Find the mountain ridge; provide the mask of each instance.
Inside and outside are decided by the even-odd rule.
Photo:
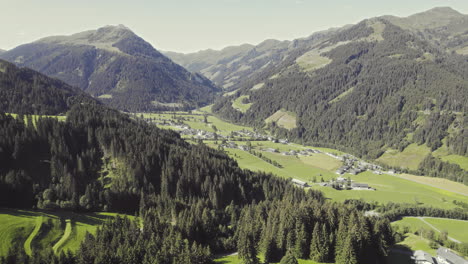
[[[62,80],[85,91],[104,102],[118,109],[128,111],[148,111],[177,108],[182,109],[193,108],[211,102],[219,89],[208,80],[199,74],[191,73],[162,54],[125,26],[107,26],[94,30],[85,31],[68,36],[54,36],[41,39],[31,43],[22,45],[0,55],[0,57],[21,66],[26,66],[45,74]]]
[[[73,105],[80,104],[99,104],[98,102],[82,91],[78,88],[73,87],[57,79],[51,78],[27,68],[20,68],[11,63],[0,59],[0,112],[24,114],[53,115],[63,114],[69,110]]]
[[[369,159],[378,158],[388,148],[402,150],[411,143],[424,144],[434,151],[445,144],[450,153],[464,156],[468,154],[468,136],[468,121],[465,116],[468,109],[464,98],[468,98],[468,62],[465,57],[448,51],[442,46],[434,45],[416,32],[401,28],[382,18],[366,19],[356,25],[332,35],[313,46],[298,49],[277,66],[257,73],[242,83],[236,92],[218,100],[211,110],[221,117],[235,122],[270,130],[279,137],[285,137],[300,142],[341,149]],[[266,122],[279,112],[286,115],[296,126],[286,126],[279,122]],[[249,108],[241,112],[233,107],[233,102],[239,97],[248,98]]]

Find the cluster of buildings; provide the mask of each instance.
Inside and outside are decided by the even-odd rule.
[[[369,186],[368,184],[364,183],[359,183],[352,180],[340,176],[335,179],[332,179],[328,182],[320,183],[321,186],[326,186],[334,188],[340,190],[376,190],[376,189]]]
[[[416,264],[468,264],[468,261],[463,258],[464,257],[459,256],[452,251],[446,248],[442,247],[440,247],[437,251],[437,256],[435,257],[424,251],[420,250],[415,251],[413,257],[412,257],[414,260]]]
[[[344,163],[342,167],[341,167],[336,170],[336,174],[341,175],[348,173],[354,175],[356,175],[364,171],[369,170],[373,171],[376,174],[380,175],[382,174],[381,170],[383,168],[377,165],[362,161],[351,155],[347,154],[342,157],[343,163]]]
[[[319,150],[307,149],[303,150],[292,150],[284,152],[282,152],[282,155],[288,156],[292,156],[299,155],[308,156],[315,153],[322,153]]]
[[[215,140],[216,139],[222,139],[226,138],[222,135],[217,134],[203,130],[188,128],[181,130],[180,133],[182,135],[192,136],[197,139]]]

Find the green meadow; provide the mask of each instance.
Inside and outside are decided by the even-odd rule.
[[[416,232],[421,229],[433,229],[436,234],[439,232],[430,226],[431,225],[441,231],[446,231],[449,237],[453,238],[462,242],[468,243],[468,221],[457,220],[453,219],[439,218],[423,217],[424,221],[416,217],[404,217],[403,219],[392,223],[393,226],[398,226],[402,231],[402,228],[407,227],[411,233]],[[424,222],[425,221],[429,223],[430,225]]]
[[[397,150],[390,149],[385,152],[381,157],[377,159],[377,161],[390,166],[408,168],[413,170],[417,170],[419,165],[430,152],[430,149],[425,145],[418,145],[414,143],[409,145],[401,152]]]
[[[113,218],[118,215],[114,213],[92,213],[80,214],[69,212],[61,212],[31,211],[11,209],[0,209],[0,249],[0,256],[5,256],[12,245],[24,248],[25,252],[30,255],[36,249],[42,249],[51,248],[57,253],[63,250],[77,251],[87,232],[92,234],[96,232],[97,228],[108,220]]]
[[[367,183],[377,191],[359,190],[349,190],[341,191],[328,187],[319,186],[313,182],[328,181],[339,176],[334,172],[342,165],[341,161],[322,153],[305,156],[300,155],[290,156],[284,155],[280,152],[298,151],[311,148],[341,156],[345,153],[333,149],[303,146],[295,143],[283,144],[266,141],[250,141],[253,150],[272,160],[276,161],[281,166],[277,167],[248,152],[237,149],[224,148],[224,151],[236,160],[241,168],[271,173],[283,178],[293,178],[308,182],[315,189],[321,190],[326,197],[338,201],[343,201],[347,199],[363,199],[370,202],[385,203],[389,202],[412,203],[419,205],[433,206],[441,208],[457,208],[453,200],[468,202],[468,196],[460,194],[466,192],[464,186],[452,186],[448,183],[444,184],[432,182],[428,179],[419,178],[415,181],[411,175],[398,177],[384,174],[378,175],[371,172],[364,172],[357,175],[345,174],[344,177],[350,177],[354,182]],[[237,131],[245,129],[252,130],[251,128],[228,123],[210,114],[210,107],[206,107],[201,111],[194,111],[191,115],[184,112],[143,114],[144,116],[164,120],[171,120],[183,118],[185,123],[193,128],[214,132],[213,126],[217,127],[217,134],[228,135],[233,131]],[[416,168],[429,151],[428,147],[411,144],[402,152],[389,150],[378,161],[394,166],[399,164],[404,167]],[[218,148],[221,141],[207,141],[206,144],[214,148]],[[277,149],[277,153],[263,151],[269,148]],[[248,141],[234,141],[239,145],[246,145]],[[207,114],[207,123],[205,123],[203,114]]]
[[[224,264],[243,264],[242,260],[240,259],[239,259],[238,255],[230,255],[221,257],[215,259],[215,263]],[[320,264],[320,263],[310,260],[298,259],[298,263],[301,264]],[[262,256],[259,257],[259,258],[262,264]],[[270,264],[274,264],[276,263],[272,263]]]
[[[377,175],[370,172],[364,172],[357,175],[353,175],[345,174],[355,181],[361,183],[367,183],[377,191],[359,190],[354,190],[340,191],[327,187],[312,187],[320,190],[328,197],[338,201],[342,201],[346,199],[363,199],[370,202],[373,201],[381,203],[391,202],[404,203],[413,203],[417,205],[433,206],[443,208],[456,208],[457,206],[453,204],[453,200],[468,202],[468,196],[463,195],[444,190],[434,187],[418,183],[394,176],[384,174],[382,175]]]

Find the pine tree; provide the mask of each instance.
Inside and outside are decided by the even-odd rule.
[[[337,264],[356,264],[358,263],[351,232],[349,233],[343,244],[341,249],[338,253],[335,260]]]
[[[289,251],[288,251],[285,256],[281,259],[280,264],[298,264],[298,262],[294,255],[295,254],[293,254]]]
[[[305,226],[303,222],[299,221],[298,225],[296,228],[296,241],[294,251],[296,257],[299,258],[305,258],[307,255],[307,246],[308,248],[307,241],[307,234]]]
[[[322,231],[321,231],[319,222],[316,222],[313,230],[312,235],[310,247],[310,259],[319,262],[323,262],[325,259],[325,255],[324,255],[322,242],[323,240],[322,235],[323,237]]]

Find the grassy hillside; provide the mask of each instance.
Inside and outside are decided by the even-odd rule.
[[[16,244],[25,250],[26,253],[30,255],[34,249],[40,249],[51,248],[57,253],[63,250],[67,250],[76,251],[87,232],[94,234],[98,227],[108,220],[118,215],[114,213],[94,213],[80,214],[69,212],[59,212],[55,213],[43,211],[31,211],[11,209],[0,209],[0,256],[5,256],[11,246]]]
[[[0,209],[0,255],[5,256],[11,246],[16,244],[21,247],[34,229],[36,223],[36,219],[41,215],[34,212],[19,210]]]
[[[408,168],[413,170],[417,170],[419,165],[423,160],[430,152],[430,149],[424,145],[411,144],[405,148],[402,152],[395,150],[390,149],[377,160],[382,163],[394,167],[399,167]]]
[[[395,226],[399,226],[400,230],[405,227],[409,229],[409,232],[414,233],[423,228],[424,229],[434,230],[437,235],[439,232],[431,227],[431,225],[437,229],[441,231],[446,231],[449,237],[453,238],[461,242],[468,243],[468,221],[440,218],[434,218],[426,217],[422,218],[412,217],[404,217],[403,219],[392,223]],[[426,224],[429,223],[430,225]]]
[[[345,174],[344,177],[349,177],[354,181],[361,183],[367,183],[378,190],[374,191],[362,191],[355,190],[339,191],[329,187],[323,187],[313,183],[313,179],[320,183],[321,180],[328,181],[339,176],[335,172],[343,162],[323,153],[313,154],[306,156],[300,155],[286,156],[281,153],[293,150],[298,151],[311,148],[294,143],[284,144],[276,143],[269,141],[249,141],[253,151],[260,153],[265,157],[276,162],[282,166],[277,167],[250,153],[236,148],[223,148],[227,153],[236,160],[241,168],[272,173],[280,177],[298,179],[309,183],[315,189],[321,190],[325,196],[334,200],[341,201],[348,199],[361,199],[381,203],[391,202],[412,203],[423,205],[429,205],[441,208],[455,208],[454,200],[468,202],[468,186],[444,179],[417,176],[406,174],[396,176],[388,175],[378,175],[371,172],[365,172],[357,175]],[[175,114],[165,113],[143,114],[145,118],[151,117],[157,120],[169,120],[174,121],[184,117],[184,123],[193,128],[214,132],[211,126],[216,126],[219,134],[228,135],[232,132],[245,129],[252,130],[248,127],[231,124],[211,115],[208,108],[205,108],[207,116],[208,124],[203,123],[203,116],[195,112],[191,114],[180,112]],[[429,151],[427,146],[412,144],[402,152],[386,153],[383,159],[394,164],[408,164],[414,168],[418,166],[420,162]],[[343,152],[327,148],[312,147],[320,151],[343,156]],[[218,148],[221,141],[205,140],[206,144],[214,148]],[[277,153],[265,152],[269,148],[278,149]],[[247,141],[233,141],[238,145],[246,145]],[[416,156],[416,161],[411,158]]]

